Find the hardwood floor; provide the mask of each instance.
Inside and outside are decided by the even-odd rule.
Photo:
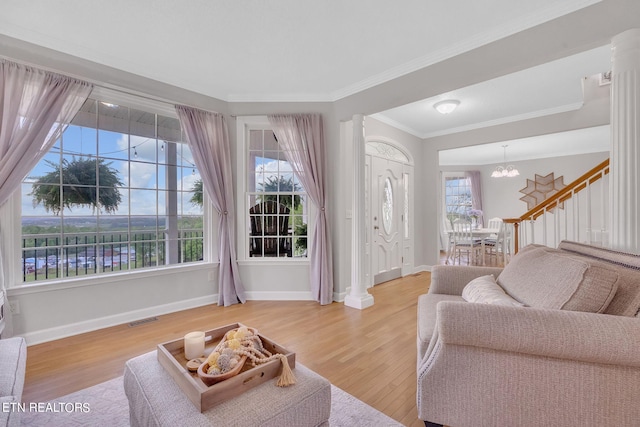
[[[154,350],[157,344],[180,338],[188,331],[210,329],[230,323],[240,322],[258,329],[264,335],[296,353],[296,360],[328,379],[331,383],[407,426],[424,426],[417,418],[416,401],[416,348],[417,298],[428,290],[431,273],[421,273],[374,286],[370,291],[374,298],[374,305],[364,310],[350,308],[339,302],[324,306],[308,301],[252,301],[227,307],[212,305],[160,316],[155,320],[135,326],[121,325],[42,344],[28,347],[26,380],[23,398],[25,402],[41,402],[79,390],[122,375],[125,361],[138,355]]]

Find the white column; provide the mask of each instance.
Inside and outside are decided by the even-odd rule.
[[[372,306],[374,302],[373,296],[368,293],[366,284],[365,257],[366,250],[365,245],[365,190],[364,173],[365,152],[364,115],[353,115],[353,168],[352,219],[351,276],[351,285],[349,294],[345,298],[344,305],[355,308],[362,309]]]
[[[611,234],[610,242],[613,249],[634,253],[640,253],[640,237],[639,233],[640,215],[640,198],[638,194],[640,187],[640,47],[640,29],[633,29],[620,34],[612,39],[612,74],[611,97],[611,137],[612,143],[610,160]]]

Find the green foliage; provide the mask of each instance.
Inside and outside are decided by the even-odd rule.
[[[51,211],[57,216],[64,207],[70,209],[74,206],[90,206],[94,209],[103,209],[108,213],[115,213],[121,200],[121,196],[118,187],[123,185],[116,170],[110,167],[111,163],[105,163],[104,159],[80,158],[74,158],[70,161],[63,159],[61,167],[52,162],[47,161],[54,170],[41,177],[37,178],[37,183],[32,184],[32,191],[29,195],[33,197],[34,207],[41,203],[47,212]],[[63,187],[61,200],[60,184],[62,181]],[[100,191],[96,190],[99,181]]]
[[[291,193],[299,191],[303,189],[293,181],[293,177],[287,179],[280,175],[277,177],[272,176],[267,178],[265,183],[260,184],[260,191],[265,192],[279,192],[284,193],[288,192]],[[259,201],[276,201],[292,209],[297,209],[301,202],[301,199],[299,195],[287,194],[265,194],[260,196]]]
[[[307,223],[300,223],[295,225],[295,236],[304,236],[295,238],[295,245],[296,253],[303,253],[307,248]]]
[[[199,180],[195,181],[190,191],[194,193],[190,199],[190,202],[194,205],[202,207],[203,205],[203,184],[202,179],[197,179]]]

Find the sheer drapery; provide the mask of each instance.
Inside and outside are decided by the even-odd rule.
[[[322,118],[320,114],[305,114],[301,115],[272,115],[268,117],[279,144],[283,147],[287,161],[293,166],[294,172],[304,187],[310,199],[317,207],[316,219],[309,252],[310,264],[311,289],[315,299],[322,304],[330,304],[333,300],[333,275],[331,245],[326,208],[326,172],[325,151]]]
[[[219,239],[219,273],[218,277],[219,289],[218,304],[226,306],[246,301],[244,287],[241,281],[236,258],[235,235],[235,213],[230,150],[227,126],[223,116],[219,114],[200,110],[189,107],[178,105],[176,110],[193,155],[195,163],[201,175],[203,186],[219,215],[218,231]]]
[[[468,171],[464,174],[470,179],[471,187],[472,209],[483,211],[481,180],[481,175],[480,171],[475,170],[473,171]],[[479,219],[480,226],[484,224],[484,214]]]
[[[0,61],[0,207],[4,204],[18,188],[26,175],[50,149],[88,97],[92,89],[92,85],[86,82],[4,60]],[[2,242],[0,238],[0,276],[3,291],[6,287],[6,277],[3,267],[4,263]],[[10,335],[10,315],[8,315],[8,331]]]

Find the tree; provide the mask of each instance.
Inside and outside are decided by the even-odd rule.
[[[115,213],[121,201],[121,195],[118,189],[123,183],[118,176],[118,172],[102,159],[82,158],[74,158],[70,161],[64,158],[59,168],[57,163],[46,161],[54,170],[43,176],[37,178],[37,183],[32,184],[32,191],[29,195],[33,197],[34,206],[42,203],[47,212],[51,211],[57,216],[63,208],[71,209],[72,206],[90,206],[94,209],[103,209],[108,213]],[[64,186],[60,192],[60,182]],[[100,187],[98,192],[98,182]]]
[[[266,179],[264,183],[259,184],[261,192],[279,192],[284,193],[288,192],[290,193],[301,190],[301,187],[293,181],[293,177],[287,179],[280,175],[276,177],[271,176]],[[284,194],[265,194],[260,197],[260,201],[270,201],[268,200],[276,201],[288,207],[293,210],[297,209],[301,202],[300,195]]]
[[[202,179],[199,179],[194,182],[192,187],[190,191],[194,193],[190,199],[190,202],[194,205],[202,207],[203,205],[203,183]]]

